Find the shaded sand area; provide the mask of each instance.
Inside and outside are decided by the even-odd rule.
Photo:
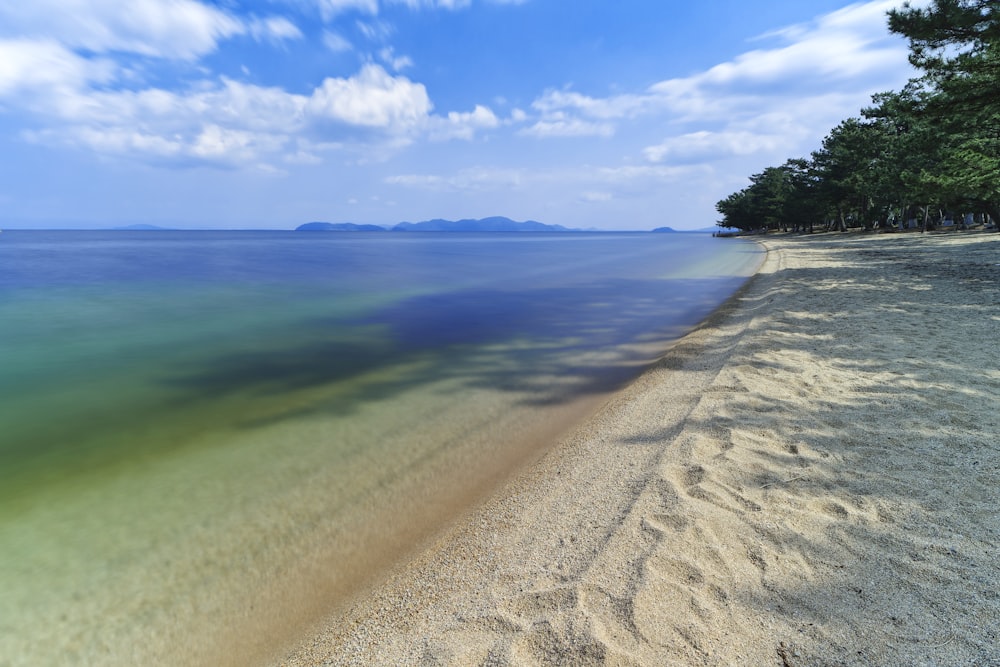
[[[663,359],[583,426],[407,565],[279,662],[283,665],[859,665],[1000,665],[1000,452],[997,408],[1000,394],[1000,234],[909,235],[767,237],[768,258],[757,276],[703,326],[678,342]]]

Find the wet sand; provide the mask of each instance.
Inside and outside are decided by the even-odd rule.
[[[1000,234],[768,236],[768,260],[743,290],[593,417],[380,585],[328,619],[278,664],[300,665],[879,665],[1000,664],[1000,595],[995,584],[1000,565],[998,403],[1000,388]]]

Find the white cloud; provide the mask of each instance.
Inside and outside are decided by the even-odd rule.
[[[661,162],[667,159],[676,160],[700,160],[733,155],[746,155],[762,151],[773,151],[788,147],[793,144],[785,134],[762,134],[746,131],[724,131],[720,132],[698,131],[669,138],[662,143],[645,148],[643,153],[650,162]]]
[[[380,65],[366,64],[357,76],[348,79],[340,78],[328,78],[314,91],[305,108],[306,114],[319,121],[332,121],[351,125],[384,129],[397,134],[406,132],[422,124],[430,113],[432,106],[424,86],[403,77],[391,77]]]
[[[595,98],[566,90],[559,91],[548,91],[532,103],[532,107],[541,113],[543,118],[553,114],[559,114],[567,111],[575,111],[590,118],[605,120],[619,119],[633,116],[642,111],[648,102],[646,96],[636,95],[622,95],[606,98]]]
[[[203,128],[201,132],[194,140],[191,151],[195,156],[211,160],[218,159],[230,160],[236,158],[250,159],[254,158],[251,146],[253,142],[253,136],[250,132],[229,129],[225,129],[215,124],[209,124]]]
[[[420,189],[434,190],[445,189],[451,187],[449,180],[437,175],[405,174],[386,177],[385,182],[392,185],[398,185]]]
[[[423,190],[453,192],[539,188],[546,189],[556,186],[573,188],[590,194],[589,201],[604,201],[634,190],[644,190],[651,184],[671,183],[690,176],[706,174],[710,169],[703,166],[676,166],[652,165],[609,167],[599,167],[583,165],[548,168],[508,168],[480,166],[461,170],[449,175],[435,174],[406,174],[386,178],[385,183]]]
[[[355,11],[374,15],[378,13],[378,0],[316,0],[321,14],[324,21],[330,21],[340,14],[351,11]]]
[[[184,134],[192,129],[212,124],[236,130],[292,134],[303,127],[303,112],[307,97],[290,94],[278,88],[257,86],[224,79],[220,84],[177,93],[158,89],[150,89],[139,91],[110,91],[92,92],[80,95],[76,104],[64,104],[56,110],[70,123],[104,127],[133,124],[165,134]]]
[[[153,156],[157,158],[173,158],[184,153],[184,146],[182,142],[157,135],[151,135],[132,128],[111,128],[99,129],[88,127],[81,127],[76,130],[72,137],[65,137],[103,154],[115,154],[122,155],[137,153]],[[38,134],[38,139],[44,139],[44,135]]]
[[[323,43],[326,48],[333,52],[344,52],[353,50],[353,44],[340,34],[330,31],[324,31],[323,36]]]
[[[480,133],[516,125],[504,131],[537,138],[604,138],[615,136],[634,161],[682,163],[791,151],[811,137],[817,139],[842,117],[855,113],[869,93],[897,86],[907,53],[903,41],[886,35],[882,13],[895,3],[888,0],[853,5],[800,26],[768,35],[775,45],[750,51],[693,76],[665,80],[637,92],[600,97],[564,88],[544,90],[531,104],[529,113],[516,107],[502,120],[486,105],[472,105],[472,111],[435,114],[429,92],[422,83],[397,74],[413,62],[387,45],[370,56],[385,65],[369,62],[352,76],[328,78],[301,94],[219,78],[198,82],[185,89],[113,90],[108,85],[123,81],[139,88],[141,75],[128,80],[129,70],[113,61],[121,51],[166,59],[194,60],[215,50],[221,40],[241,35],[265,42],[303,38],[300,28],[283,17],[240,18],[202,0],[135,0],[124,13],[119,0],[34,0],[17,4],[0,0],[0,98],[6,107],[27,110],[48,127],[30,134],[34,140],[83,146],[104,154],[218,164],[316,162],[325,151],[368,148],[376,159],[419,138],[470,140]],[[362,37],[385,45],[394,28],[378,19],[378,0],[308,0],[330,19],[350,10],[365,15],[355,24]],[[466,0],[384,0],[416,9],[454,10],[469,5]],[[339,53],[355,48],[343,35],[327,29],[321,36],[327,48]],[[610,192],[598,178],[573,174],[587,183],[573,192]],[[665,171],[632,171],[630,179],[667,178]],[[456,183],[479,183],[468,172]],[[666,169],[666,164],[645,165],[647,169]]]
[[[122,71],[108,58],[89,59],[52,40],[0,40],[0,97],[7,106],[29,110],[46,128],[23,133],[31,141],[82,147],[101,154],[180,164],[261,165],[276,161],[304,164],[317,162],[319,153],[354,146],[363,159],[381,159],[422,135],[435,140],[471,139],[476,132],[498,127],[501,122],[489,108],[479,105],[469,112],[452,112],[442,116],[432,114],[433,105],[424,85],[390,73],[375,63],[365,64],[353,77],[329,77],[308,94],[295,94],[278,87],[266,87],[225,79],[198,82],[186,89],[175,91],[153,88],[135,90],[107,88]],[[279,21],[256,23],[260,35],[295,37],[299,33],[292,24]]]
[[[22,94],[43,93],[48,96],[57,95],[69,90],[74,90],[89,83],[103,83],[113,79],[115,67],[110,61],[99,59],[84,59],[53,40],[14,39],[10,40],[0,39],[0,96]]]
[[[755,49],[693,76],[660,81],[641,93],[594,97],[570,90],[546,91],[531,104],[538,115],[535,124],[521,132],[539,138],[575,136],[611,136],[623,123],[658,117],[678,126],[702,126],[645,149],[646,158],[657,161],[673,155],[689,158],[699,154],[725,153],[734,154],[775,149],[783,145],[773,126],[763,132],[747,128],[754,118],[772,115],[784,108],[819,108],[809,101],[839,102],[836,107],[823,110],[819,116],[792,118],[792,127],[781,130],[798,138],[804,127],[821,132],[829,127],[816,124],[856,114],[872,93],[895,87],[905,81],[906,44],[886,33],[884,13],[897,4],[894,0],[880,0],[855,4],[821,17],[812,23],[768,35],[785,42],[770,49]],[[721,127],[707,129],[703,126],[713,123]]]
[[[121,51],[149,56],[190,60],[214,51],[219,40],[246,32],[248,28],[238,19],[218,9],[194,0],[132,0],[125,6],[118,0],[32,0],[0,3],[0,35],[54,40],[71,49],[83,49],[98,53]]]
[[[615,121],[638,115],[646,104],[646,97],[637,95],[623,95],[606,98],[595,98],[567,90],[549,90],[532,103],[532,108],[539,113],[538,120],[529,127],[521,130],[520,134],[540,138],[563,137],[611,137],[615,132]],[[515,120],[525,120],[521,110]]]
[[[562,112],[549,114],[529,127],[520,130],[519,134],[540,138],[563,137],[611,137],[615,131],[615,125],[607,122],[593,122],[588,120],[572,117]]]
[[[461,113],[457,112],[449,112],[446,117],[435,117],[431,119],[430,138],[435,140],[458,139],[471,140],[477,131],[496,128],[500,125],[500,121],[491,109],[477,104],[472,112]]]
[[[528,177],[525,169],[516,169],[481,167],[472,167],[447,176],[430,174],[408,174],[392,176],[385,179],[386,184],[397,185],[422,190],[437,192],[462,192],[492,190],[507,190],[521,186]]]
[[[369,40],[377,42],[386,40],[393,34],[394,30],[393,26],[383,21],[374,21],[370,22],[360,21],[355,22],[356,29]]]
[[[307,100],[304,96],[290,95],[279,89],[254,86],[224,79],[220,85],[178,93],[156,89],[137,91],[67,91],[48,100],[47,113],[60,122],[44,130],[26,133],[29,140],[82,147],[104,155],[135,158],[160,163],[229,165],[258,164],[289,146],[292,139],[304,126],[303,110]]]
[[[392,77],[377,65],[367,65],[352,78],[328,78],[308,96],[292,94],[278,88],[257,86],[225,79],[219,84],[203,84],[189,91],[175,92],[156,89],[137,91],[94,91],[67,87],[61,94],[49,96],[44,111],[62,124],[30,135],[33,140],[82,146],[104,154],[155,159],[175,158],[182,164],[201,161],[216,164],[239,164],[265,162],[287,151],[299,162],[312,160],[315,152],[296,147],[296,141],[307,136],[322,137],[328,124],[378,131],[391,144],[403,137],[422,131],[430,122],[431,103],[423,86],[402,77]],[[489,125],[488,113],[478,109],[474,113],[437,120],[458,136]],[[362,141],[379,142],[378,136],[363,136]]]
[[[704,175],[711,172],[711,168],[705,165],[670,165],[640,166],[627,165],[616,167],[606,167],[584,170],[583,178],[607,184],[614,184],[620,187],[634,187],[639,184],[643,184],[643,190],[646,184],[653,183],[659,184],[673,182],[694,175]]]
[[[465,8],[471,5],[471,0],[388,0],[394,4],[402,4],[407,6],[412,9],[428,8],[433,9],[443,9],[452,10]]]
[[[258,41],[278,42],[302,38],[302,32],[285,17],[251,17],[244,20],[215,7],[196,0],[130,0],[126,8],[120,0],[32,0],[23,2],[0,2],[0,38],[9,37],[22,41],[59,44],[68,51],[102,54],[129,53],[150,57],[181,60],[195,60],[216,50],[220,41],[241,35],[248,35]]]
[[[662,97],[665,104],[702,113],[706,108],[691,103],[698,96],[796,97],[826,93],[832,90],[850,90],[896,82],[907,54],[905,42],[887,34],[884,15],[887,10],[897,4],[894,0],[878,0],[864,4],[856,4],[819,18],[811,30],[801,26],[785,35],[791,42],[777,48],[753,50],[688,79],[664,81],[651,87],[649,93]]]
[[[472,0],[313,0],[320,11],[321,15],[325,21],[331,21],[341,14],[352,12],[374,15],[378,14],[381,6],[390,5],[402,5],[414,10],[456,10],[468,8],[472,5]],[[491,4],[508,5],[516,5],[523,4],[529,0],[488,0]]]
[[[414,65],[412,59],[407,56],[396,56],[393,48],[388,46],[383,48],[379,51],[379,59],[393,70],[397,72]]]
[[[323,163],[323,159],[314,153],[306,149],[301,149],[292,153],[286,153],[283,159],[286,164],[315,166]]]
[[[303,35],[297,26],[284,17],[271,17],[263,19],[253,18],[247,25],[248,32],[258,41],[266,41],[279,42],[284,40],[301,39]]]

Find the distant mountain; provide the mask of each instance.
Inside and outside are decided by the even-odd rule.
[[[311,222],[300,225],[295,231],[320,231],[343,232],[383,232],[387,229],[376,225],[348,223]]]
[[[550,225],[531,220],[520,222],[499,216],[480,219],[464,219],[456,221],[441,219],[436,219],[419,222],[402,222],[390,228],[389,231],[400,232],[561,232],[574,231],[560,225]],[[384,227],[373,225],[348,223],[310,222],[297,226],[296,231],[375,232],[387,231]]]
[[[670,227],[662,227],[651,230],[655,233],[680,233],[684,234],[689,233],[703,233],[720,231],[718,227],[712,227],[687,230],[677,230]]]
[[[123,226],[111,228],[115,231],[167,231],[171,229],[150,224],[133,224],[131,225]]]
[[[551,225],[529,220],[522,222],[515,221],[505,217],[496,216],[480,219],[465,219],[456,221],[437,219],[415,223],[403,222],[393,227],[391,231],[397,232],[410,231],[422,232],[426,231],[443,232],[561,232],[572,231],[560,225]]]

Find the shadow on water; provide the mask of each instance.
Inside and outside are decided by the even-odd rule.
[[[235,272],[239,295],[205,302],[228,307],[221,315],[199,307],[190,327],[198,336],[164,338],[161,346],[136,344],[120,376],[77,373],[72,398],[94,398],[69,416],[50,409],[56,403],[41,401],[15,450],[17,468],[0,465],[0,501],[14,498],[11,514],[31,504],[44,509],[64,501],[69,508],[80,495],[99,498],[108,480],[157,482],[159,471],[180,472],[198,492],[190,497],[176,487],[147,486],[154,513],[136,512],[140,524],[170,543],[174,536],[238,516],[227,503],[239,506],[237,490],[282,514],[271,534],[262,529],[264,513],[228,533],[206,535],[212,567],[220,567],[218,558],[244,528],[262,531],[253,539],[278,553],[284,565],[298,548],[307,549],[317,525],[335,529],[334,513],[322,510],[353,503],[366,512],[364,499],[380,493],[440,451],[458,448],[472,462],[455,476],[477,493],[493,479],[480,443],[494,434],[491,420],[511,418],[507,410],[466,415],[471,423],[447,424],[448,438],[441,438],[432,414],[423,430],[432,436],[404,451],[389,448],[412,434],[406,410],[413,407],[403,396],[430,387],[415,407],[433,410],[444,403],[465,406],[463,394],[489,390],[508,406],[562,406],[579,397],[611,391],[640,373],[684,327],[694,325],[728,295],[743,279],[677,280],[598,280],[601,272],[572,267],[574,276],[591,276],[591,281],[569,287],[512,287],[561,277],[528,271],[517,283],[497,281],[494,274],[473,277],[462,290],[411,297],[379,308],[370,303],[399,293],[400,273],[390,270],[375,285],[361,285],[358,304],[338,304],[351,275],[304,272],[279,292],[297,298],[297,287],[318,289],[286,309],[260,298],[254,271],[246,282],[242,270]],[[416,502],[391,510],[393,522],[371,527],[398,541],[423,527],[414,517],[466,497],[437,488],[437,500],[426,507],[428,487],[411,494]],[[361,417],[331,424],[329,437],[313,438],[312,425],[273,433],[262,428],[314,415]],[[298,494],[308,481],[324,500],[288,508],[264,491],[270,485]],[[394,436],[372,446],[364,419],[396,410],[387,428]],[[232,570],[266,571],[266,553],[238,549]],[[363,452],[349,461],[332,441],[347,423],[348,448],[363,440]],[[125,524],[88,532],[81,541],[121,534]],[[165,506],[183,509],[174,525],[156,515]],[[306,254],[322,267],[335,261],[312,246]],[[171,251],[170,266],[187,260],[189,245]],[[414,272],[432,268],[432,278],[443,272],[438,263],[420,261]],[[137,564],[156,553],[135,548]],[[103,572],[121,572],[98,559],[93,564]],[[226,503],[194,501],[217,493]],[[177,564],[152,580],[169,581]],[[141,627],[141,619],[124,614],[129,627]],[[113,505],[129,514],[132,498]],[[610,252],[607,262],[618,265],[623,257]],[[322,483],[338,475],[351,484]],[[436,289],[441,283],[432,281],[413,288]],[[396,268],[392,262],[365,262],[380,267]],[[268,261],[251,261],[248,267],[268,267]],[[214,461],[193,471],[191,462]],[[206,268],[219,259],[204,254]],[[237,588],[251,595],[256,588],[242,585]],[[360,555],[370,569],[372,555]],[[118,266],[118,253],[106,262]],[[388,548],[374,557],[387,559]],[[302,268],[299,256],[290,266]],[[248,311],[260,317],[239,318]]]
[[[518,276],[503,288],[474,287],[410,297],[356,317],[305,318],[298,323],[277,320],[269,335],[257,330],[217,327],[216,340],[189,341],[185,349],[147,348],[138,351],[134,366],[143,376],[116,378],[95,365],[93,378],[79,375],[74,391],[95,384],[87,399],[51,421],[41,413],[52,403],[41,395],[35,406],[40,417],[24,423],[0,450],[1,475],[27,490],[65,475],[179,450],[205,432],[260,426],[313,414],[351,415],[368,402],[388,400],[418,387],[443,380],[460,387],[515,393],[521,405],[560,405],[581,397],[611,391],[632,379],[673,339],[695,324],[733,291],[744,278],[599,280],[609,269],[599,264],[592,280],[561,287],[519,286],[549,279],[544,253],[510,269]],[[170,249],[168,267],[189,269],[187,255],[194,253],[209,278],[208,267],[247,281],[258,276],[229,267],[232,252],[214,253],[190,239]],[[106,256],[77,253],[98,267],[91,272],[101,275],[124,262],[116,242]],[[314,305],[328,298],[336,307],[340,293],[326,275]],[[319,267],[330,261],[326,249],[309,246],[302,252]],[[497,259],[493,256],[482,280],[496,283]],[[213,318],[211,298],[199,305],[198,316]],[[60,285],[69,278],[59,272],[48,281]],[[610,252],[611,272],[622,258]],[[320,280],[308,271],[294,280]],[[52,260],[54,272],[64,263]],[[293,268],[305,261],[297,256]],[[253,267],[270,265],[251,261]]]
[[[479,288],[414,296],[378,309],[361,318],[314,318],[281,327],[287,338],[247,342],[254,332],[241,332],[173,362],[151,398],[121,396],[78,415],[64,413],[60,419],[34,423],[0,452],[6,497],[41,488],[40,473],[51,483],[80,472],[181,450],[205,430],[258,427],[317,414],[348,416],[370,402],[388,400],[419,387],[445,380],[458,387],[516,394],[520,405],[551,406],[615,390],[635,377],[675,338],[699,321],[738,286],[743,277],[681,280],[609,280],[572,286],[514,290]]]
[[[528,395],[524,400],[539,405],[564,403],[589,394],[609,392],[632,379],[661,352],[669,340],[697,323],[732,291],[743,279],[707,279],[699,280],[616,280],[580,286],[516,291],[477,289],[418,296],[400,301],[359,320],[317,320],[304,323],[298,333],[308,332],[307,342],[227,355],[208,360],[165,380],[182,402],[200,402],[238,393],[265,396],[310,390],[342,382],[347,388],[334,401],[326,400],[278,417],[252,420],[255,425],[314,412],[349,414],[366,401],[387,399],[421,384],[443,379],[458,379],[462,388],[482,388]],[[349,384],[363,376],[388,367],[396,369],[384,378]],[[554,377],[562,379],[557,385],[539,380]]]

